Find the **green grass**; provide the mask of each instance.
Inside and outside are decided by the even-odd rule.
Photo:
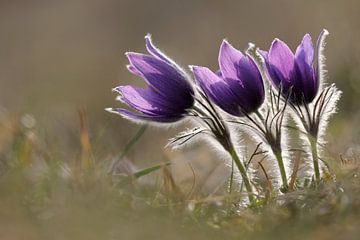
[[[7,148],[1,152],[0,171],[0,239],[53,239],[76,239],[81,240],[104,239],[290,239],[358,239],[360,232],[360,175],[359,166],[356,159],[333,162],[333,169],[336,173],[336,181],[329,180],[317,189],[297,190],[287,194],[268,198],[267,202],[251,209],[238,207],[240,193],[227,194],[205,197],[199,194],[184,194],[181,188],[176,182],[167,167],[171,163],[157,165],[130,173],[125,171],[117,174],[109,174],[111,160],[102,160],[92,152],[86,120],[83,114],[80,141],[79,156],[70,161],[61,157],[58,149],[53,150],[41,145],[36,132],[30,129],[21,128],[8,135]],[[141,127],[120,153],[112,158],[126,163],[125,154],[131,148],[136,148],[136,143],[146,129]],[[147,184],[149,179],[156,179],[155,184]]]

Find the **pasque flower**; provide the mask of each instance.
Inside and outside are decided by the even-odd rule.
[[[211,100],[222,109],[230,114],[237,116],[241,116],[245,113],[247,114],[254,111],[260,107],[264,100],[264,87],[261,75],[257,67],[252,58],[236,49],[225,40],[221,44],[219,55],[219,62],[220,70],[216,73],[205,67],[191,66],[193,72],[196,80],[202,89]]]
[[[336,104],[340,97],[341,93],[333,84],[327,87],[323,88],[324,78],[323,70],[324,62],[323,49],[325,45],[325,39],[329,32],[324,29],[320,34],[316,44],[316,51],[314,49],[310,35],[306,34],[294,54],[285,43],[278,39],[274,39],[269,52],[259,51],[263,57],[265,62],[264,67],[267,74],[272,83],[280,92],[285,98],[292,110],[290,113],[300,129],[301,134],[305,133],[310,145],[314,171],[315,186],[319,183],[321,179],[318,146],[324,134],[329,118],[336,110]]]
[[[210,99],[222,109],[232,115],[241,117],[245,115],[245,121],[234,121],[234,123],[238,123],[244,126],[250,127],[259,137],[267,143],[274,155],[278,164],[283,184],[283,189],[287,190],[287,176],[282,156],[281,145],[281,127],[283,116],[283,109],[278,109],[278,113],[274,114],[270,111],[264,117],[262,111],[257,111],[263,103],[265,98],[265,91],[262,76],[257,66],[248,53],[244,54],[231,46],[225,39],[220,47],[219,60],[220,71],[215,73],[205,67],[199,67],[193,66],[192,70],[197,81],[202,89]],[[254,116],[249,114],[253,112],[257,113]]]
[[[307,33],[300,44],[297,48],[295,54],[290,49],[287,44],[276,38],[272,43],[269,52],[264,51],[260,51],[260,54],[264,57],[265,63],[265,71],[274,86],[282,92],[283,96],[288,97],[290,101],[296,104],[307,104],[313,101],[319,90],[319,83],[318,70],[314,64],[315,54],[311,36]]]
[[[206,67],[194,66],[190,66],[193,72],[196,81],[204,93],[204,99],[208,98],[212,101],[207,100],[209,105],[212,105],[211,101],[228,113],[235,116],[241,116],[249,114],[255,111],[260,107],[264,100],[264,87],[261,75],[256,65],[250,56],[242,53],[229,44],[225,39],[221,45],[219,55],[219,64],[220,70],[215,73]],[[246,188],[249,194],[249,201],[253,204],[254,198],[252,188],[245,164],[240,161],[230,137],[229,129],[214,108],[209,108],[214,110],[211,116],[216,116],[212,122],[216,123],[213,132],[216,133],[218,128],[222,131],[216,135],[218,140],[223,143],[224,148],[229,152],[238,168],[244,182]],[[213,111],[208,110],[209,114]]]
[[[111,108],[106,110],[120,115],[131,120],[139,121],[150,121],[167,123],[171,123],[177,121],[186,116],[192,116],[201,126],[180,135],[171,140],[171,145],[181,145],[200,133],[204,133],[214,138],[227,151],[238,166],[248,193],[249,202],[254,203],[255,199],[250,181],[245,168],[241,162],[231,141],[228,129],[206,97],[196,94],[190,82],[190,79],[182,69],[154,46],[149,35],[145,37],[147,49],[150,55],[130,52],[125,54],[129,60],[128,70],[132,73],[144,79],[148,83],[148,88],[142,88],[131,86],[119,86],[113,89],[120,94],[118,99],[137,111],[133,112],[123,108]]]
[[[187,110],[193,106],[194,102],[194,91],[185,72],[174,62],[153,45],[150,34],[145,37],[146,43],[146,47],[150,55],[132,52],[125,53],[130,63],[127,67],[130,72],[144,79],[148,85],[147,89],[128,85],[115,87],[114,91],[120,94],[117,99],[123,102],[138,112],[133,112],[123,108],[109,108],[108,111],[119,114],[124,117],[133,120],[146,120],[158,122],[174,122],[179,120],[186,114]]]

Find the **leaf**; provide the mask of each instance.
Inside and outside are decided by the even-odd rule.
[[[145,132],[148,126],[149,125],[142,125],[136,133],[125,146],[124,148],[117,157],[117,159],[122,159],[128,152],[133,146],[142,136]]]
[[[145,176],[153,172],[162,168],[171,164],[171,162],[167,162],[167,163],[157,165],[147,168],[143,169],[138,171],[133,174],[133,177],[138,178]]]
[[[128,152],[139,140],[142,137],[146,130],[148,126],[149,125],[144,125],[139,128],[139,129],[135,134],[129,141],[125,146],[121,152],[113,158],[113,159],[110,171],[113,172],[114,172],[115,169],[117,164],[121,161]]]

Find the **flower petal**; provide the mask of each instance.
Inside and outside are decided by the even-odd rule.
[[[142,75],[146,81],[164,97],[172,101],[184,106],[191,106],[193,102],[193,90],[189,82],[174,67],[163,61],[151,56],[137,53],[127,53],[127,56],[132,66],[136,68]]]
[[[294,55],[290,49],[285,43],[278,39],[275,39],[272,44],[268,56],[269,65],[270,69],[269,74],[271,75],[271,79],[277,87],[282,83],[287,88],[289,83],[290,87],[292,84],[295,64],[295,60]]]
[[[177,108],[163,98],[152,89],[147,89],[139,88],[131,86],[120,86],[113,89],[120,94],[120,100],[127,104],[136,110],[149,115],[173,115],[178,114],[181,109]]]
[[[266,77],[274,83],[274,79],[273,81],[272,78],[270,74],[271,68],[270,64],[269,63],[268,56],[268,52],[260,49],[257,49],[257,53],[259,53],[261,57],[262,55],[263,61],[263,66],[264,72]]]
[[[236,49],[229,43],[225,40],[223,40],[223,41],[220,48],[219,55],[219,64],[221,72],[223,77],[226,78],[236,79],[238,76],[238,71],[237,66],[240,61],[240,59],[244,56],[240,51]]]
[[[314,65],[313,67],[314,59],[314,50],[311,38],[309,34],[306,34],[297,49],[295,55],[298,78],[298,83],[296,84],[300,88],[303,93],[303,95],[305,102],[311,102],[314,98],[317,92],[318,88],[318,80],[314,70]]]
[[[175,63],[171,60],[163,53],[153,44],[152,39],[150,34],[147,34],[145,37],[145,41],[146,47],[149,53],[155,57],[164,61],[168,63],[168,64],[172,64]]]
[[[239,106],[236,101],[236,97],[233,93],[230,88],[225,81],[216,74],[209,69],[205,67],[195,66],[191,66],[193,72],[196,80],[200,86],[202,90],[207,94],[212,101],[222,109],[227,112],[234,115],[241,115]]]
[[[118,114],[127,119],[135,121],[149,121],[165,123],[169,123],[174,122],[180,120],[182,116],[171,116],[151,115],[147,115],[143,114],[135,113],[123,108],[108,108],[107,111],[113,113]]]
[[[126,66],[129,72],[131,72],[131,73],[140,77],[144,77],[143,76],[140,71],[138,71],[135,67],[130,64]]]
[[[265,95],[263,82],[261,74],[252,58],[247,55],[240,60],[238,67],[238,71],[239,79],[225,79],[233,93],[238,97],[238,103],[241,103],[241,106],[245,112],[250,113],[254,111],[261,106],[264,100]]]
[[[314,50],[311,37],[309,34],[306,34],[303,38],[302,42],[301,43],[298,47],[296,51],[295,56],[296,61],[301,61],[309,66],[312,66],[314,61]]]
[[[160,49],[155,46],[152,41],[151,34],[147,34],[145,37],[146,48],[151,55],[161,60],[166,62],[176,68],[178,72],[186,78],[187,76],[186,72],[174,61],[163,53]]]
[[[268,52],[260,49],[257,49],[257,51],[264,59],[266,62],[268,59]]]

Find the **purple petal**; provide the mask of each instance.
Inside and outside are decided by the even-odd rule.
[[[140,76],[138,77],[143,77],[143,76],[140,71],[138,71],[135,67],[131,65],[127,65],[127,67],[128,71],[135,75]]]
[[[238,71],[237,66],[243,56],[244,56],[240,51],[236,49],[230,44],[225,40],[224,40],[221,45],[219,55],[219,64],[222,75],[225,78],[236,79],[238,76]]]
[[[137,71],[141,73],[145,80],[164,97],[172,101],[184,106],[191,106],[193,102],[193,91],[191,86],[189,82],[172,66],[163,61],[148,55],[141,54],[137,53],[127,53],[128,58],[131,64]]]
[[[307,102],[311,102],[315,96],[317,92],[318,86],[318,80],[315,73],[313,64],[314,62],[314,50],[311,38],[309,34],[306,34],[303,39],[301,43],[298,47],[295,54],[296,64],[298,74],[297,83],[298,87],[294,88],[300,88],[303,93],[304,100]]]
[[[120,100],[124,102],[136,110],[149,115],[173,115],[178,113],[180,109],[178,109],[155,92],[151,89],[147,89],[139,88],[131,86],[120,86],[113,89],[120,94]]]
[[[229,87],[225,81],[206,67],[192,66],[192,70],[194,74],[196,80],[199,84],[201,88],[209,97],[212,101],[225,111],[231,114],[236,115],[240,115],[240,109],[236,101],[236,98]]]
[[[243,86],[251,92],[253,89],[254,91],[258,90],[263,93],[264,89],[262,77],[260,72],[257,66],[253,60],[249,55],[247,55],[241,59],[238,66],[238,74]]]
[[[268,61],[268,52],[260,49],[258,49],[257,52],[263,57],[265,61]]]
[[[264,72],[267,77],[267,78],[271,80],[272,77],[271,77],[270,73],[271,69],[268,58],[268,52],[263,50],[258,49],[257,51],[263,58],[264,63],[263,61]],[[272,82],[274,82],[273,79]]]
[[[109,108],[111,109],[106,109],[107,111],[118,114],[125,118],[130,120],[141,121],[150,121],[166,123],[174,122],[180,120],[182,116],[170,116],[152,115],[148,115],[136,113],[130,111],[122,108]]]
[[[225,79],[233,93],[238,97],[238,103],[241,103],[241,106],[245,112],[250,113],[254,111],[261,106],[264,100],[265,95],[263,82],[262,77],[255,63],[252,58],[247,55],[240,60],[238,67],[238,73],[239,79]]]
[[[221,71],[222,70],[218,70],[214,73],[221,78],[223,77]]]
[[[286,89],[288,85],[292,85],[291,81],[294,81],[293,77],[295,64],[295,60],[294,55],[287,45],[279,39],[275,39],[272,44],[268,55],[269,69],[269,74],[271,75],[271,79],[277,87],[282,83]]]
[[[314,61],[314,50],[311,37],[309,34],[306,34],[303,38],[302,42],[301,43],[298,47],[296,51],[295,56],[296,61],[301,61],[309,66],[312,66]]]
[[[149,53],[155,57],[164,61],[168,63],[169,64],[173,64],[173,61],[172,61],[163,53],[154,45],[152,41],[151,36],[150,34],[149,34],[145,36],[145,41],[146,47]]]
[[[184,70],[177,64],[171,59],[167,56],[159,49],[153,44],[152,39],[150,34],[147,34],[145,37],[146,48],[150,54],[159,59],[166,62],[167,63],[177,69],[178,72],[185,77],[186,77],[186,74]]]

